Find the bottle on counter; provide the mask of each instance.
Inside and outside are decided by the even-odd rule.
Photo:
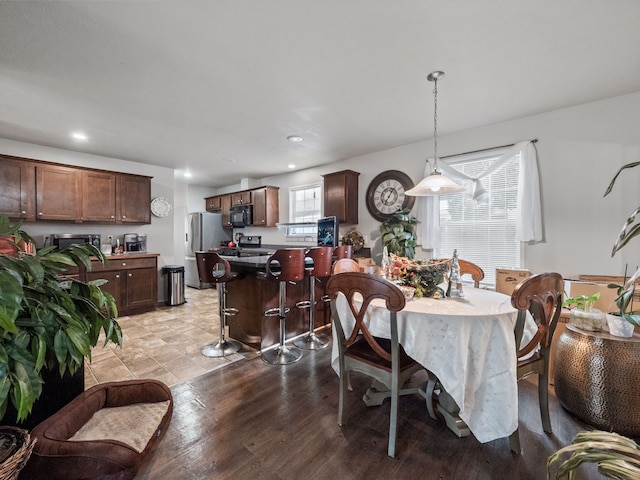
[[[452,262],[446,296],[452,298],[460,298],[464,297],[459,264],[457,253],[457,249],[454,249],[452,260]]]
[[[387,246],[384,246],[382,255],[381,268],[382,272],[381,273],[383,278],[389,278],[390,262]]]

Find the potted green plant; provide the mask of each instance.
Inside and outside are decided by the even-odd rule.
[[[380,225],[382,247],[387,247],[388,252],[402,257],[406,257],[413,260],[415,253],[415,246],[417,245],[416,226],[418,220],[412,216],[409,209],[399,209]]]
[[[106,281],[98,280],[86,283],[65,275],[66,271],[81,264],[90,270],[92,257],[107,261],[99,249],[91,245],[74,245],[59,252],[56,247],[47,247],[36,251],[31,238],[16,225],[11,225],[7,217],[0,215],[0,310],[0,419],[4,419],[9,403],[15,408],[18,423],[27,418],[42,391],[44,372],[72,373],[82,366],[85,358],[91,358],[91,349],[97,344],[100,334],[104,331],[105,343],[122,344],[122,332],[116,320],[117,310],[113,297],[99,288]]]
[[[606,321],[606,316],[604,312],[594,308],[594,304],[601,296],[601,292],[597,292],[590,296],[582,295],[574,297],[568,298],[564,301],[562,306],[570,309],[570,323],[581,329],[589,331],[601,331]]]
[[[616,289],[617,297],[615,301],[617,311],[607,313],[607,322],[609,326],[610,334],[623,337],[631,337],[633,334],[634,326],[640,326],[640,316],[637,311],[634,311],[632,307],[634,293],[636,286],[636,282],[640,273],[639,269],[632,277],[621,285],[612,283],[608,284],[608,288]]]

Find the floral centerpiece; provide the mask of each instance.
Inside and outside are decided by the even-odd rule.
[[[444,296],[444,293],[438,285],[444,281],[444,275],[450,270],[450,260],[410,260],[406,257],[401,257],[391,253],[390,256],[390,280],[397,282],[401,285],[415,288],[415,297],[432,296]]]

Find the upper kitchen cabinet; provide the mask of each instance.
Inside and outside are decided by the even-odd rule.
[[[231,193],[231,206],[243,205],[252,203],[252,191],[240,191],[242,192]]]
[[[232,228],[230,215],[231,199],[231,195],[222,195],[221,198],[221,209],[222,217],[221,219],[223,228]]]
[[[151,177],[146,177],[134,175],[120,174],[117,180],[116,186],[117,197],[119,201],[119,223],[131,223],[146,224],[151,223],[150,200],[151,202]]]
[[[336,216],[340,223],[347,224],[358,224],[358,181],[359,173],[351,170],[345,170],[324,175],[324,216]]]
[[[253,226],[275,227],[279,220],[279,199],[278,195],[279,191],[278,187],[267,186],[258,189],[252,190],[253,218]]]
[[[109,172],[91,171],[82,171],[82,193],[81,197],[82,211],[82,221],[101,222],[116,223],[116,207],[117,203],[116,198],[116,183],[117,175]]]
[[[17,219],[25,221],[35,221],[35,168],[33,164],[9,157],[0,155],[0,203],[0,215],[5,215],[13,219]]]
[[[205,207],[206,211],[214,212],[218,212],[221,211],[222,207],[222,196],[216,196],[212,197],[209,197],[205,199]]]
[[[37,220],[79,222],[81,218],[80,211],[81,211],[80,192],[81,173],[79,169],[54,165],[37,163],[35,167],[36,177],[36,206]]]
[[[0,155],[0,214],[28,222],[35,221],[57,221],[79,223],[85,222],[114,224],[133,223],[139,224],[150,223],[151,177],[63,165],[23,158]]]

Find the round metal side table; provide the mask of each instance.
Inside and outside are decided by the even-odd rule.
[[[640,335],[636,333],[631,338],[615,337],[606,332],[595,332],[585,331],[568,324],[557,340],[555,359],[555,393],[563,407],[580,419],[602,430],[613,431],[623,435],[640,436]]]

